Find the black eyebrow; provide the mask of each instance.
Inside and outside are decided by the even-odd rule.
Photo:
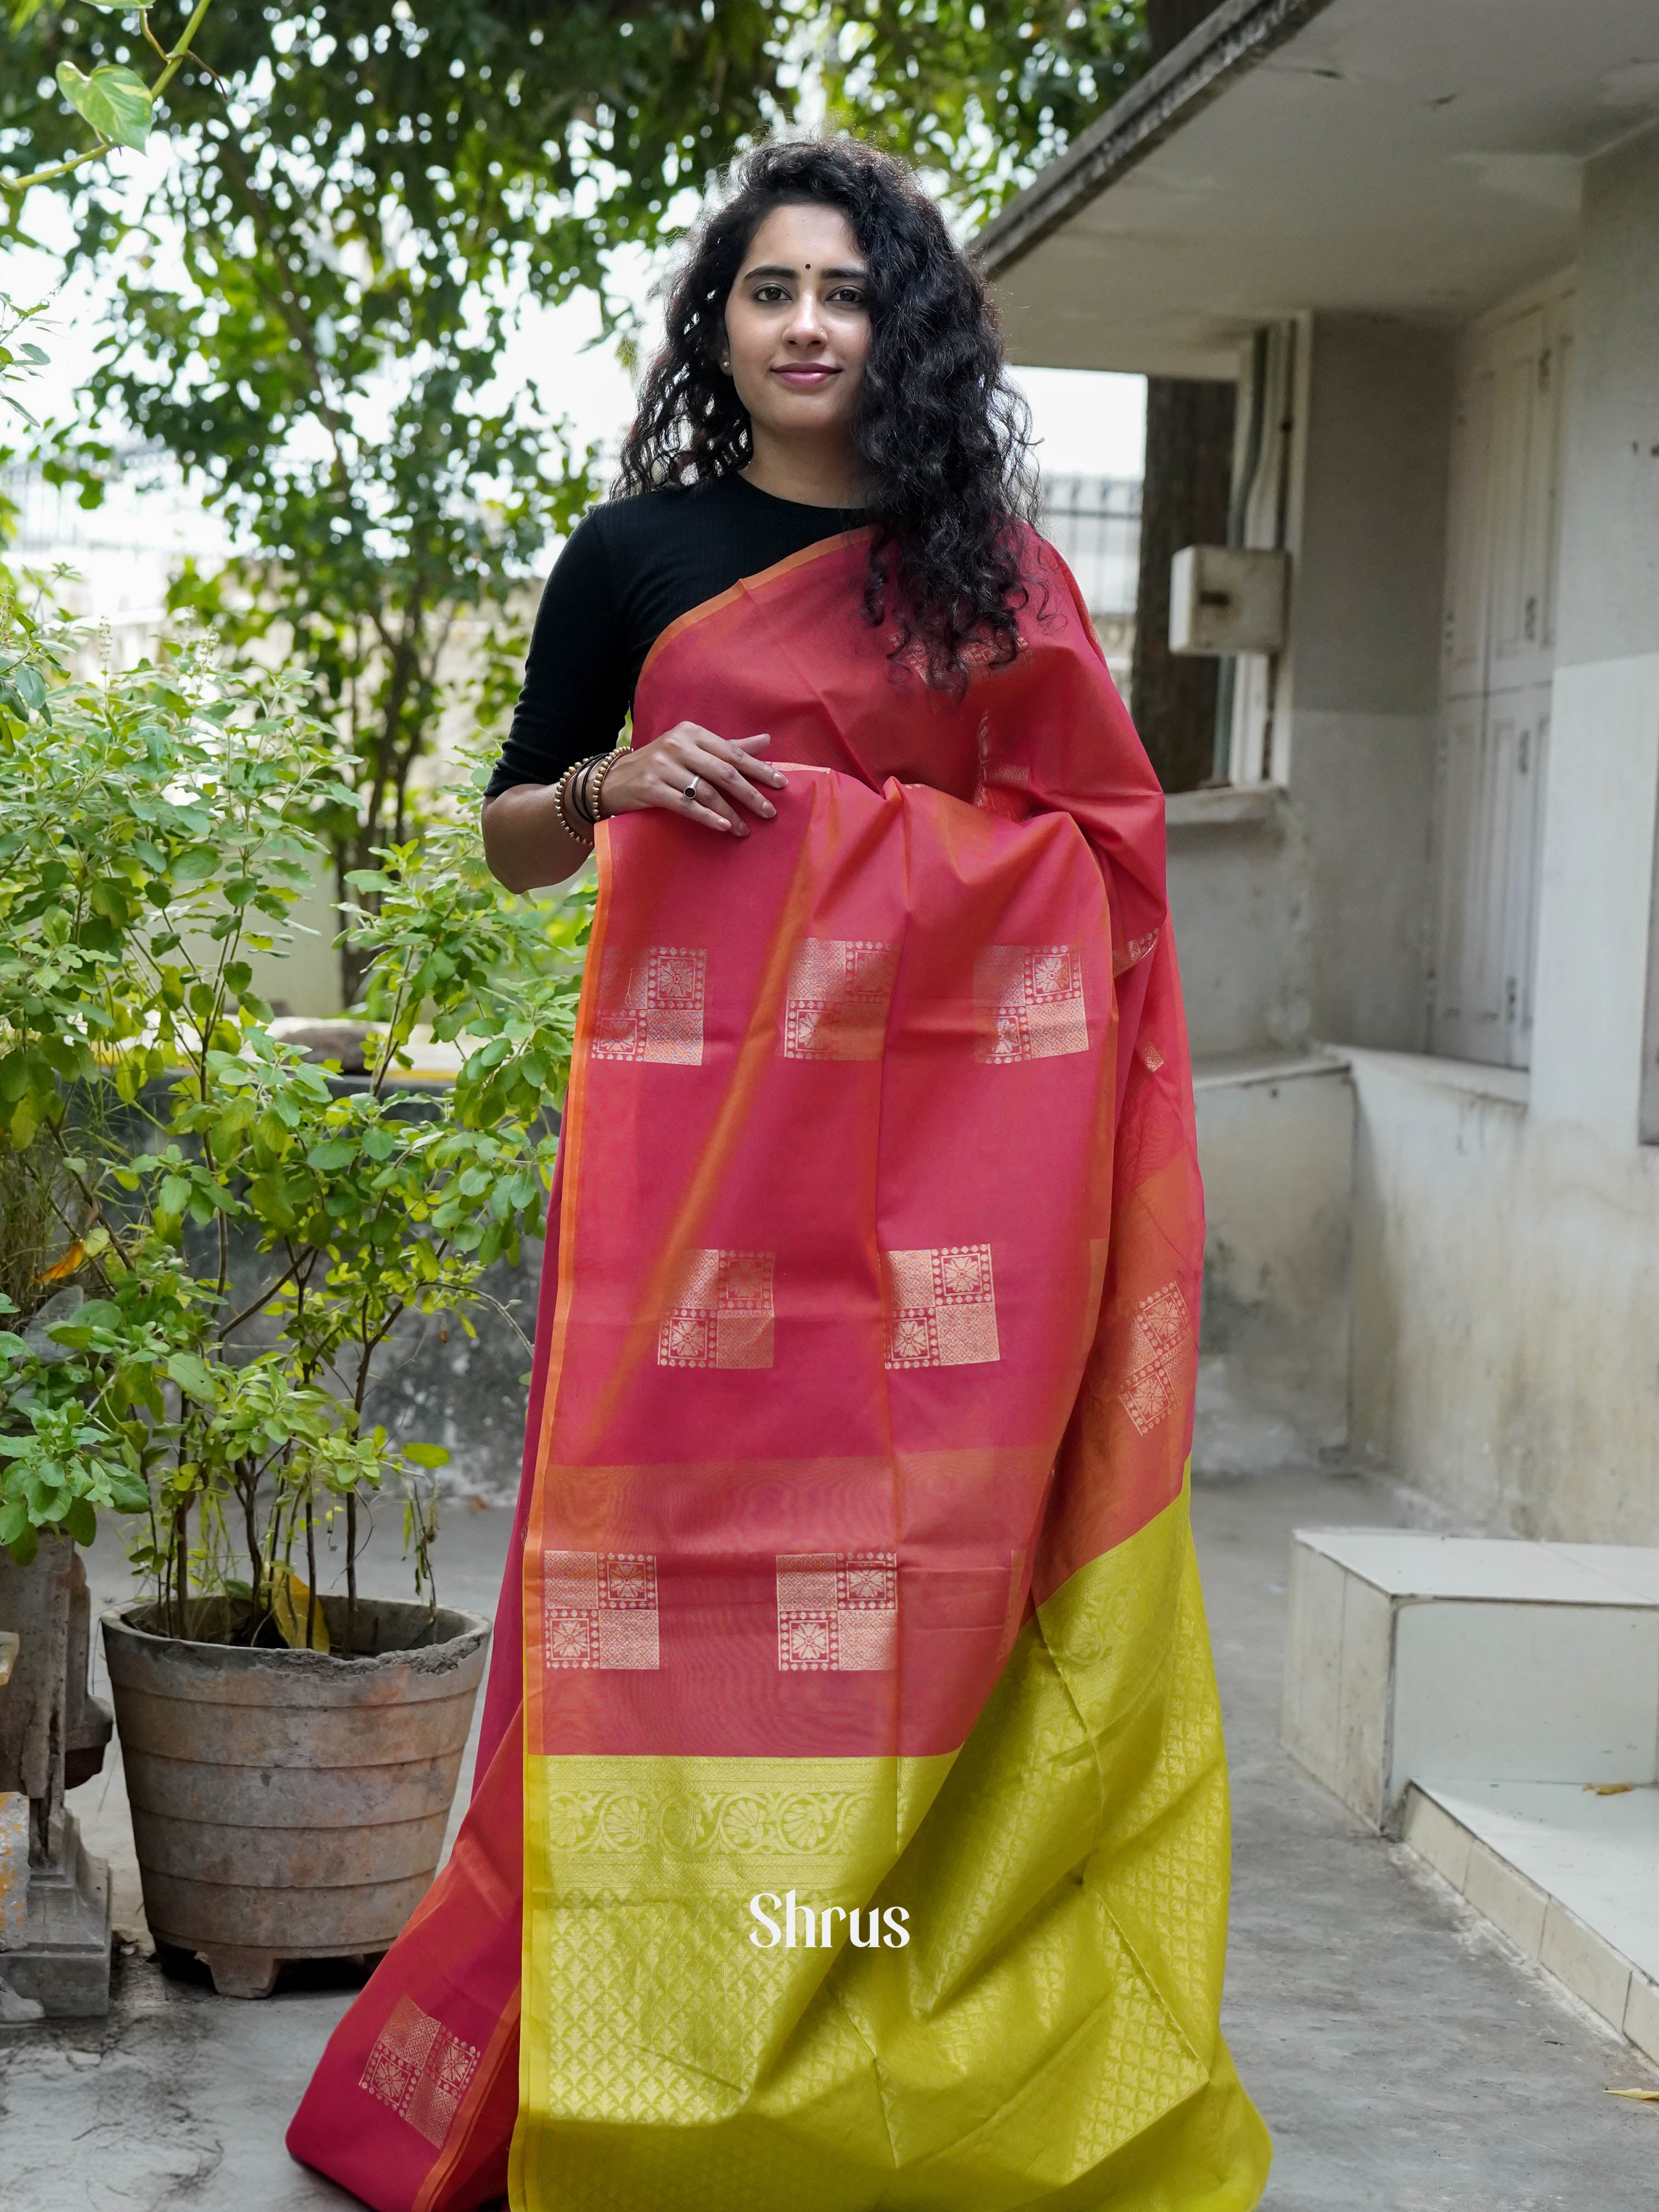
[[[800,270],[781,264],[763,264],[744,272],[743,281],[781,277],[793,281],[798,279]],[[853,278],[860,281],[867,281],[867,270],[862,267],[848,265],[830,267],[820,272],[825,278]]]

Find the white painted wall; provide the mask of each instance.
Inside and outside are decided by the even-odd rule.
[[[285,928],[289,940],[282,951],[249,955],[256,990],[274,1004],[276,1012],[299,1016],[332,1017],[343,1011],[338,953],[332,949],[343,921],[330,894],[331,887],[320,873],[289,910]],[[267,922],[262,926],[271,934],[280,934],[276,927]]]
[[[1537,1538],[1650,1544],[1659,1540],[1659,1152],[1627,1144],[1617,1149],[1585,1125],[1528,1114],[1524,1075],[1363,1051],[1351,1056],[1358,1103],[1353,1221],[1352,1441],[1358,1452],[1443,1502],[1463,1525]]]
[[[1200,1158],[1206,1193],[1206,1232],[1195,1467],[1202,1474],[1240,1474],[1316,1456],[1345,1443],[1347,1426],[1350,1228],[1354,1133],[1354,1095],[1342,1061],[1316,1059],[1197,1067],[1194,1084]]]
[[[1304,1047],[1310,1039],[1414,1050],[1425,1041],[1431,842],[1452,349],[1450,334],[1378,318],[1312,316],[1304,327],[1288,533],[1293,562],[1288,647],[1279,672],[1274,801],[1251,814],[1218,793],[1184,794],[1170,806],[1170,891],[1195,1056]]]
[[[1311,1015],[1305,984],[1305,869],[1299,820],[1286,792],[1266,787],[1246,793],[1226,790],[1178,794],[1168,802],[1169,892],[1193,1054],[1199,1060],[1273,1049],[1301,1050],[1308,1042]]]
[[[1288,708],[1287,781],[1305,831],[1307,969],[1313,1034],[1324,1041],[1415,1050],[1425,1040],[1430,858],[1452,363],[1450,334],[1378,317],[1316,315],[1310,319],[1298,496],[1291,533],[1294,567],[1291,632],[1280,687]]]
[[[1659,1540],[1659,1149],[1638,1141],[1655,894],[1656,793],[1659,788],[1659,131],[1650,131],[1587,167],[1574,386],[1565,459],[1553,726],[1547,778],[1530,1106],[1524,1079],[1364,1053],[1354,1057],[1358,1114],[1354,1226],[1353,1434],[1358,1446],[1475,1524],[1531,1536],[1645,1543]]]

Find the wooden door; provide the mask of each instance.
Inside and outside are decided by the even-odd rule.
[[[1571,281],[1565,280],[1475,325],[1466,339],[1459,369],[1452,452],[1436,830],[1437,896],[1431,988],[1431,1045],[1439,1054],[1521,1067],[1529,1065],[1536,904],[1554,650],[1560,459],[1571,360]]]

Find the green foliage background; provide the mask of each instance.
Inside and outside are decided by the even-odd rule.
[[[108,675],[76,677],[51,598],[0,574],[0,1218],[10,1328],[0,1330],[0,1540],[27,1561],[42,1529],[90,1542],[100,1509],[149,1516],[135,1556],[181,1633],[194,1592],[239,1596],[252,1633],[273,1615],[297,1547],[314,1591],[318,1540],[343,1516],[350,1593],[361,1505],[391,1480],[403,1486],[422,1581],[429,1524],[418,1475],[447,1455],[365,1428],[365,1397],[380,1351],[404,1313],[455,1314],[469,1329],[489,1265],[542,1231],[590,910],[580,890],[555,906],[505,897],[486,873],[470,821],[457,812],[353,878],[349,918],[380,1029],[368,1080],[344,1084],[272,1035],[251,956],[281,957],[318,857],[311,821],[339,795],[333,736],[292,679],[219,668],[200,652]],[[423,1093],[398,1080],[416,1024],[462,1046],[458,1078]],[[238,1285],[232,1238],[259,1272]]]
[[[91,379],[42,427],[16,399],[35,334],[0,295],[0,460],[27,451],[96,504],[116,441],[140,440],[178,467],[232,527],[238,556],[212,574],[185,568],[173,593],[238,659],[222,674],[210,653],[96,678],[76,675],[49,597],[19,599],[0,570],[0,1540],[25,1553],[42,1528],[89,1540],[100,1509],[148,1516],[139,1554],[179,1627],[192,1589],[220,1590],[303,1640],[283,1577],[340,1513],[354,1544],[359,1503],[434,1458],[362,1429],[374,1358],[403,1311],[467,1313],[489,1263],[540,1228],[550,1145],[543,1114],[562,1091],[586,926],[581,897],[560,913],[504,899],[485,873],[464,805],[422,808],[414,780],[446,714],[499,719],[522,650],[520,586],[595,492],[594,462],[562,424],[556,364],[526,389],[503,390],[502,354],[525,311],[589,294],[626,359],[639,334],[617,257],[672,247],[713,174],[755,139],[814,112],[915,161],[968,226],[986,215],[1123,89],[1147,61],[1141,1],[646,0],[310,0],[310,4],[23,0],[0,26],[0,242],[27,243],[33,199],[7,182],[40,171],[74,226],[64,270],[93,274],[103,337]],[[272,1037],[247,956],[280,947],[290,905],[329,853],[343,911],[342,990],[386,1024],[368,1084],[343,1090]],[[420,1016],[467,1043],[462,1074],[436,1112],[412,1113],[394,1071]],[[236,1311],[228,1255],[233,1228],[269,1261],[266,1281]],[[29,1325],[59,1284],[89,1293],[70,1316]],[[462,623],[484,632],[460,675],[447,648]],[[417,1563],[429,1524],[410,1496]]]
[[[504,395],[496,379],[504,346],[524,309],[590,294],[625,352],[637,335],[613,276],[619,252],[671,246],[711,175],[753,140],[812,108],[919,162],[968,219],[983,215],[1127,83],[1146,59],[1139,0],[1033,0],[1012,9],[957,0],[574,0],[554,11],[507,0],[319,0],[295,8],[234,0],[137,10],[101,0],[25,0],[0,33],[0,179],[71,161],[88,143],[88,86],[108,84],[132,106],[143,72],[169,78],[143,167],[118,151],[54,179],[76,227],[69,266],[96,270],[106,333],[94,376],[49,446],[52,469],[95,502],[118,435],[159,447],[226,517],[244,551],[216,574],[185,574],[174,595],[237,644],[258,641],[311,672],[338,739],[348,793],[325,821],[339,890],[380,846],[410,835],[412,779],[447,713],[499,708],[524,641],[516,588],[594,495],[593,458],[562,432],[556,373]],[[459,699],[449,644],[459,623],[486,629],[482,701]],[[0,191],[0,222],[22,236],[28,201]],[[350,946],[343,948],[342,996],[357,998],[362,970]],[[166,60],[166,40],[185,35],[190,53]]]

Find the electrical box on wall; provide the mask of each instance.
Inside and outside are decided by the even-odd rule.
[[[1279,652],[1284,647],[1290,556],[1282,550],[1195,544],[1174,555],[1171,573],[1169,646],[1172,653],[1206,655]]]

